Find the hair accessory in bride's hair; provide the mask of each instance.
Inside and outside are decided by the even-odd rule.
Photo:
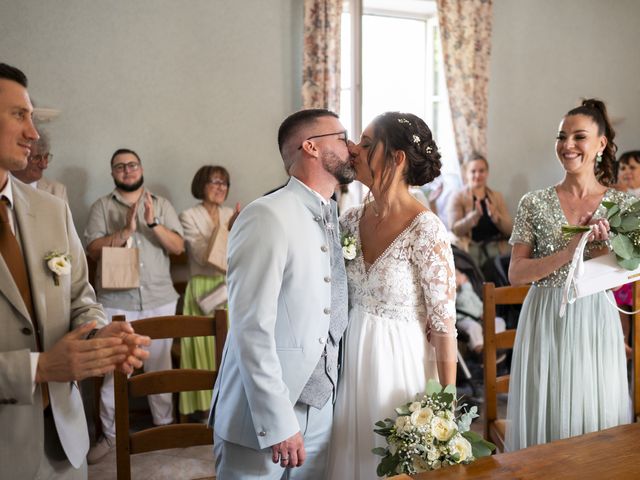
[[[404,124],[411,125],[411,123],[408,119],[404,118],[399,118],[398,121],[399,123]]]
[[[418,144],[420,143],[420,137],[418,135],[414,134],[413,135],[413,143]]]
[[[427,146],[425,149],[425,151],[427,154],[431,154],[433,150],[431,146]]]

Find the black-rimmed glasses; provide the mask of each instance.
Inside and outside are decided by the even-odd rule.
[[[312,140],[310,139],[325,137],[335,135],[344,135],[344,138],[340,138],[340,140],[344,141],[348,148],[349,143],[347,129],[342,131],[329,133],[311,136],[305,139],[305,141]],[[303,144],[298,147],[298,150],[301,150],[303,148]]]
[[[128,163],[120,163],[112,166],[112,170],[116,172],[124,172],[125,170],[126,169],[130,171],[136,171],[140,168],[140,164],[136,162],[130,162]]]

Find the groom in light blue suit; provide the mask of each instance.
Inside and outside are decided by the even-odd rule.
[[[229,239],[228,274],[230,329],[213,395],[210,422],[215,432],[216,475],[222,479],[324,479],[333,413],[333,400],[337,383],[339,343],[347,324],[347,293],[346,276],[339,238],[336,204],[330,198],[337,184],[351,182],[355,175],[348,149],[347,133],[335,114],[326,110],[315,109],[296,112],[283,121],[278,134],[279,149],[291,179],[285,187],[248,205],[236,220]]]

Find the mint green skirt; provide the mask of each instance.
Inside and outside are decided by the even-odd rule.
[[[568,305],[565,317],[558,317],[563,294],[561,288],[532,286],[523,304],[516,335],[512,361],[507,413],[506,450],[511,451],[604,429],[631,422],[631,402],[628,385],[624,340],[618,313],[605,297],[614,302],[611,292],[603,292],[580,298],[573,304]]]
[[[181,339],[181,347],[180,368],[214,370],[216,366],[215,362],[216,354],[214,337],[193,337]],[[185,292],[183,315],[204,315],[197,303],[196,299],[210,292],[226,280],[222,274],[212,277],[198,275],[191,278]],[[208,411],[211,404],[212,390],[181,392],[179,399],[179,410],[181,415],[188,415],[200,411]]]

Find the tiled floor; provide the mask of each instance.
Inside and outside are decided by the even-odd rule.
[[[200,479],[214,476],[214,466],[212,446],[200,446],[184,449],[174,449],[135,455],[131,458],[131,476],[133,480],[178,480],[183,479],[187,480]],[[114,449],[101,463],[89,466],[89,480],[114,480],[116,476],[116,458]]]

